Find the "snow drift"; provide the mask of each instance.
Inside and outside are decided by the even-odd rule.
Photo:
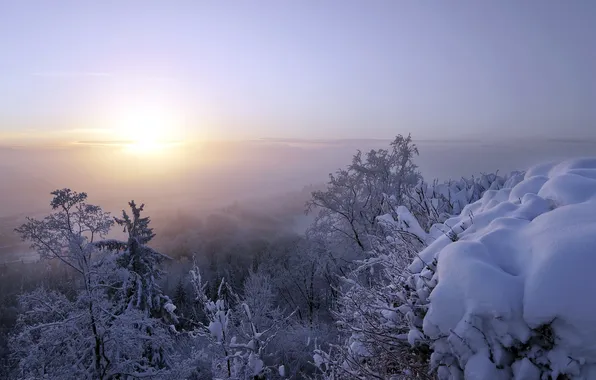
[[[565,375],[569,378],[596,379],[596,275],[596,158],[565,161],[561,163],[536,166],[525,173],[511,176],[502,190],[488,190],[480,200],[464,207],[460,215],[446,221],[442,227],[451,231],[435,239],[409,267],[418,279],[419,294],[430,304],[422,324],[424,333],[432,342],[432,362],[441,378],[491,379],[510,378],[530,380]],[[433,262],[438,263],[432,271]]]

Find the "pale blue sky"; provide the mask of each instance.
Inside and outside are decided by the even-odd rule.
[[[0,133],[30,132],[38,136],[57,131],[108,128],[127,106],[161,103],[183,123],[188,132],[202,136],[241,138],[272,137],[323,138],[384,138],[411,131],[416,138],[454,138],[474,136],[543,136],[596,137],[596,2],[591,0],[561,1],[345,1],[82,1],[4,0],[0,2]]]

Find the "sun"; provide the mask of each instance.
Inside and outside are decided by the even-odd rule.
[[[138,154],[154,154],[162,152],[169,147],[175,144],[180,126],[179,119],[175,113],[157,105],[135,107],[127,110],[124,114],[120,116],[116,128],[116,132],[121,139],[125,141],[124,145],[127,152]]]

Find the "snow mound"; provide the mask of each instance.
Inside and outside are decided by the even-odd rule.
[[[502,190],[488,190],[480,200],[463,208],[460,216],[447,220],[443,227],[449,232],[438,238],[422,252],[410,267],[411,272],[420,273],[435,259],[438,264],[433,276],[438,282],[428,298],[430,305],[423,322],[424,333],[433,340],[434,353],[431,359],[439,369],[439,378],[498,378],[539,379],[544,375],[556,378],[559,374],[578,379],[596,379],[596,275],[596,157],[536,166],[508,183]]]

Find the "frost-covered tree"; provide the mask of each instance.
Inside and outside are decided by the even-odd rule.
[[[466,205],[479,199],[484,191],[497,189],[505,185],[506,179],[491,173],[475,179],[465,179],[440,184],[436,182],[431,186],[421,182],[404,196],[404,205],[389,208],[386,214],[377,217],[377,228],[368,235],[371,249],[365,258],[353,261],[353,266],[347,274],[341,276],[341,291],[334,314],[341,333],[341,341],[327,349],[315,350],[315,363],[327,379],[359,378],[400,379],[426,379],[432,377],[430,362],[432,342],[423,332],[422,323],[428,307],[430,293],[436,284],[436,262],[425,263],[417,272],[411,273],[408,268],[411,263],[426,246],[439,238],[455,241],[464,226],[450,228],[449,223],[432,225],[433,222],[444,222],[454,214],[459,214]],[[474,214],[469,214],[466,226],[473,224]],[[405,205],[410,206],[416,212],[411,212]]]
[[[144,209],[144,203],[139,206],[133,200],[128,203],[131,209],[132,217],[123,209],[121,218],[114,218],[116,224],[122,227],[124,232],[128,234],[128,241],[104,240],[95,245],[100,248],[105,248],[118,253],[117,264],[129,274],[121,285],[124,290],[124,298],[119,302],[125,310],[137,310],[149,318],[158,318],[168,325],[174,325],[179,322],[175,312],[176,307],[164,293],[158,283],[163,274],[160,265],[168,257],[156,251],[147,245],[155,235],[150,225],[150,217],[142,217],[141,213]],[[167,341],[165,346],[153,340],[148,340],[144,347],[146,358],[152,365],[158,368],[168,368],[174,366],[169,360]],[[144,325],[140,333],[152,336],[155,332]]]
[[[157,282],[164,274],[160,266],[164,260],[169,259],[166,255],[156,251],[147,245],[155,235],[150,226],[150,217],[141,217],[141,213],[144,209],[144,204],[137,206],[134,200],[129,202],[132,214],[132,218],[124,209],[122,213],[122,218],[114,218],[115,222],[123,228],[123,232],[128,234],[128,241],[106,240],[94,244],[99,248],[107,249],[118,253],[118,264],[129,271],[131,276],[130,281],[122,285],[127,289],[125,303],[126,307],[140,310],[152,317],[161,318],[170,323],[176,323],[175,308],[168,296],[164,294]]]
[[[313,241],[302,237],[287,240],[272,247],[266,254],[267,258],[254,276],[249,275],[244,284],[243,297],[252,309],[254,303],[257,308],[253,314],[258,314],[260,310],[295,310],[294,316],[285,323],[283,329],[277,333],[277,337],[268,346],[265,362],[271,364],[282,363],[287,378],[303,378],[315,371],[310,362],[315,343],[326,345],[329,340],[334,339],[335,329],[331,322],[330,309],[334,298],[333,294],[336,277],[332,272],[335,268],[328,255],[316,248]],[[273,297],[263,295],[273,293]]]
[[[150,317],[142,308],[127,308],[130,288],[125,284],[135,283],[136,273],[120,265],[121,253],[99,251],[98,247],[108,247],[113,241],[96,241],[107,235],[114,221],[99,207],[85,203],[88,195],[67,189],[53,191],[51,205],[54,212],[41,220],[31,219],[15,230],[45,259],[56,259],[78,273],[77,288],[70,298],[58,292],[42,289],[20,296],[21,314],[18,321],[18,330],[12,340],[12,348],[18,363],[17,378],[78,379],[89,379],[166,378],[170,372],[167,366],[155,363],[147,354],[146,347],[159,346],[162,352],[170,352],[172,340],[167,326],[159,320]]]
[[[155,344],[172,349],[172,340],[166,326],[157,319],[148,318],[137,310],[130,310],[120,313],[118,305],[107,296],[105,288],[109,286],[113,290],[125,272],[118,272],[117,265],[103,264],[93,268],[98,276],[91,279],[91,294],[81,291],[75,299],[71,300],[60,293],[41,288],[21,296],[19,302],[22,311],[17,324],[17,332],[11,342],[13,352],[18,361],[17,378],[27,379],[34,378],[61,379],[98,379],[167,378],[170,373],[169,369],[159,368],[148,361],[145,350],[146,344]],[[143,330],[152,330],[151,335],[139,332]]]
[[[181,277],[176,284],[173,295],[172,300],[173,304],[177,306],[176,311],[178,316],[179,322],[183,327],[187,325],[185,322],[188,318],[192,316],[193,310],[193,301],[187,289],[185,278]]]
[[[374,232],[377,226],[377,217],[386,213],[392,204],[397,205],[404,203],[408,194],[420,181],[421,177],[412,159],[419,153],[409,134],[406,138],[399,134],[391,144],[389,149],[372,150],[364,155],[360,151],[353,156],[352,163],[345,169],[340,169],[334,174],[330,174],[327,189],[313,192],[312,198],[307,204],[307,211],[318,211],[314,227],[319,228],[324,224],[328,225],[328,229],[351,242],[362,251],[366,251],[370,249],[368,236]]]
[[[401,207],[400,218],[409,222],[408,229],[404,231],[404,224],[392,219],[387,215],[378,220],[383,230],[373,240],[373,256],[355,262],[355,268],[348,275],[341,277],[342,291],[334,314],[341,334],[341,343],[332,345],[327,351],[321,349],[315,350],[315,362],[328,379],[372,378],[381,379],[430,379],[428,372],[428,345],[420,344],[424,334],[417,335],[408,333],[414,331],[416,322],[401,312],[406,301],[404,285],[404,279],[407,274],[406,268],[416,254],[424,245],[424,235],[415,235],[424,232],[413,217]]]
[[[80,274],[87,279],[92,263],[92,258],[95,251],[88,243],[93,243],[99,238],[104,238],[114,223],[108,213],[104,212],[100,207],[86,203],[87,194],[73,191],[69,189],[60,189],[52,192],[53,198],[50,204],[54,212],[41,220],[27,218],[27,222],[14,230],[20,235],[22,239],[31,243],[31,247],[45,259],[57,259]]]
[[[326,313],[326,309],[331,305],[331,299],[332,287],[335,283],[335,276],[333,272],[337,263],[333,262],[325,249],[318,246],[314,239],[294,239],[287,251],[277,253],[274,259],[267,267],[272,283],[275,287],[282,305],[288,309],[297,311],[296,317],[306,326],[315,324],[321,315]]]
[[[95,375],[102,376],[108,363],[102,355],[103,345],[103,338],[96,319],[96,313],[98,306],[94,296],[93,271],[93,256],[96,252],[89,243],[93,243],[95,238],[102,238],[107,234],[113,223],[108,214],[99,207],[85,203],[88,194],[73,191],[69,189],[61,189],[51,193],[54,197],[50,204],[55,212],[41,220],[27,218],[27,222],[15,230],[23,240],[30,242],[32,247],[39,253],[42,258],[51,259],[57,259],[80,274],[87,300],[90,333],[93,337],[93,370]]]
[[[262,330],[270,328],[283,319],[282,312],[279,307],[276,307],[276,295],[273,287],[273,283],[271,277],[262,271],[250,271],[243,284],[242,295],[243,302],[250,310],[252,322]]]
[[[363,348],[367,345],[374,349],[387,350],[397,330],[392,331],[389,336],[379,339],[382,335],[376,335],[380,328],[386,325],[388,321],[370,320],[371,314],[377,317],[379,309],[385,309],[388,302],[377,290],[389,284],[377,254],[378,248],[385,246],[384,237],[387,224],[382,216],[391,215],[408,203],[414,190],[423,181],[413,160],[419,151],[410,136],[404,137],[399,134],[391,144],[390,149],[371,150],[365,156],[359,151],[353,158],[350,166],[331,175],[327,190],[313,192],[308,210],[318,209],[318,214],[307,235],[319,257],[325,257],[328,269],[325,275],[336,293],[341,292],[333,308],[338,325],[349,343],[345,348],[341,345],[336,346],[332,360],[343,363],[338,368],[344,369],[344,374],[360,373],[363,377],[379,375],[369,359],[376,356]],[[400,235],[400,241],[407,241],[419,246],[425,243],[407,226]],[[414,250],[398,254],[401,268],[405,267]],[[376,355],[378,361],[396,361],[400,354],[395,353],[393,360],[390,355]],[[344,367],[359,367],[363,356],[368,355],[368,364],[358,370]],[[366,338],[368,342],[362,345],[358,337]],[[407,331],[407,327],[401,326],[401,331]],[[403,221],[403,226],[412,220]],[[336,367],[329,366],[330,371]]]

